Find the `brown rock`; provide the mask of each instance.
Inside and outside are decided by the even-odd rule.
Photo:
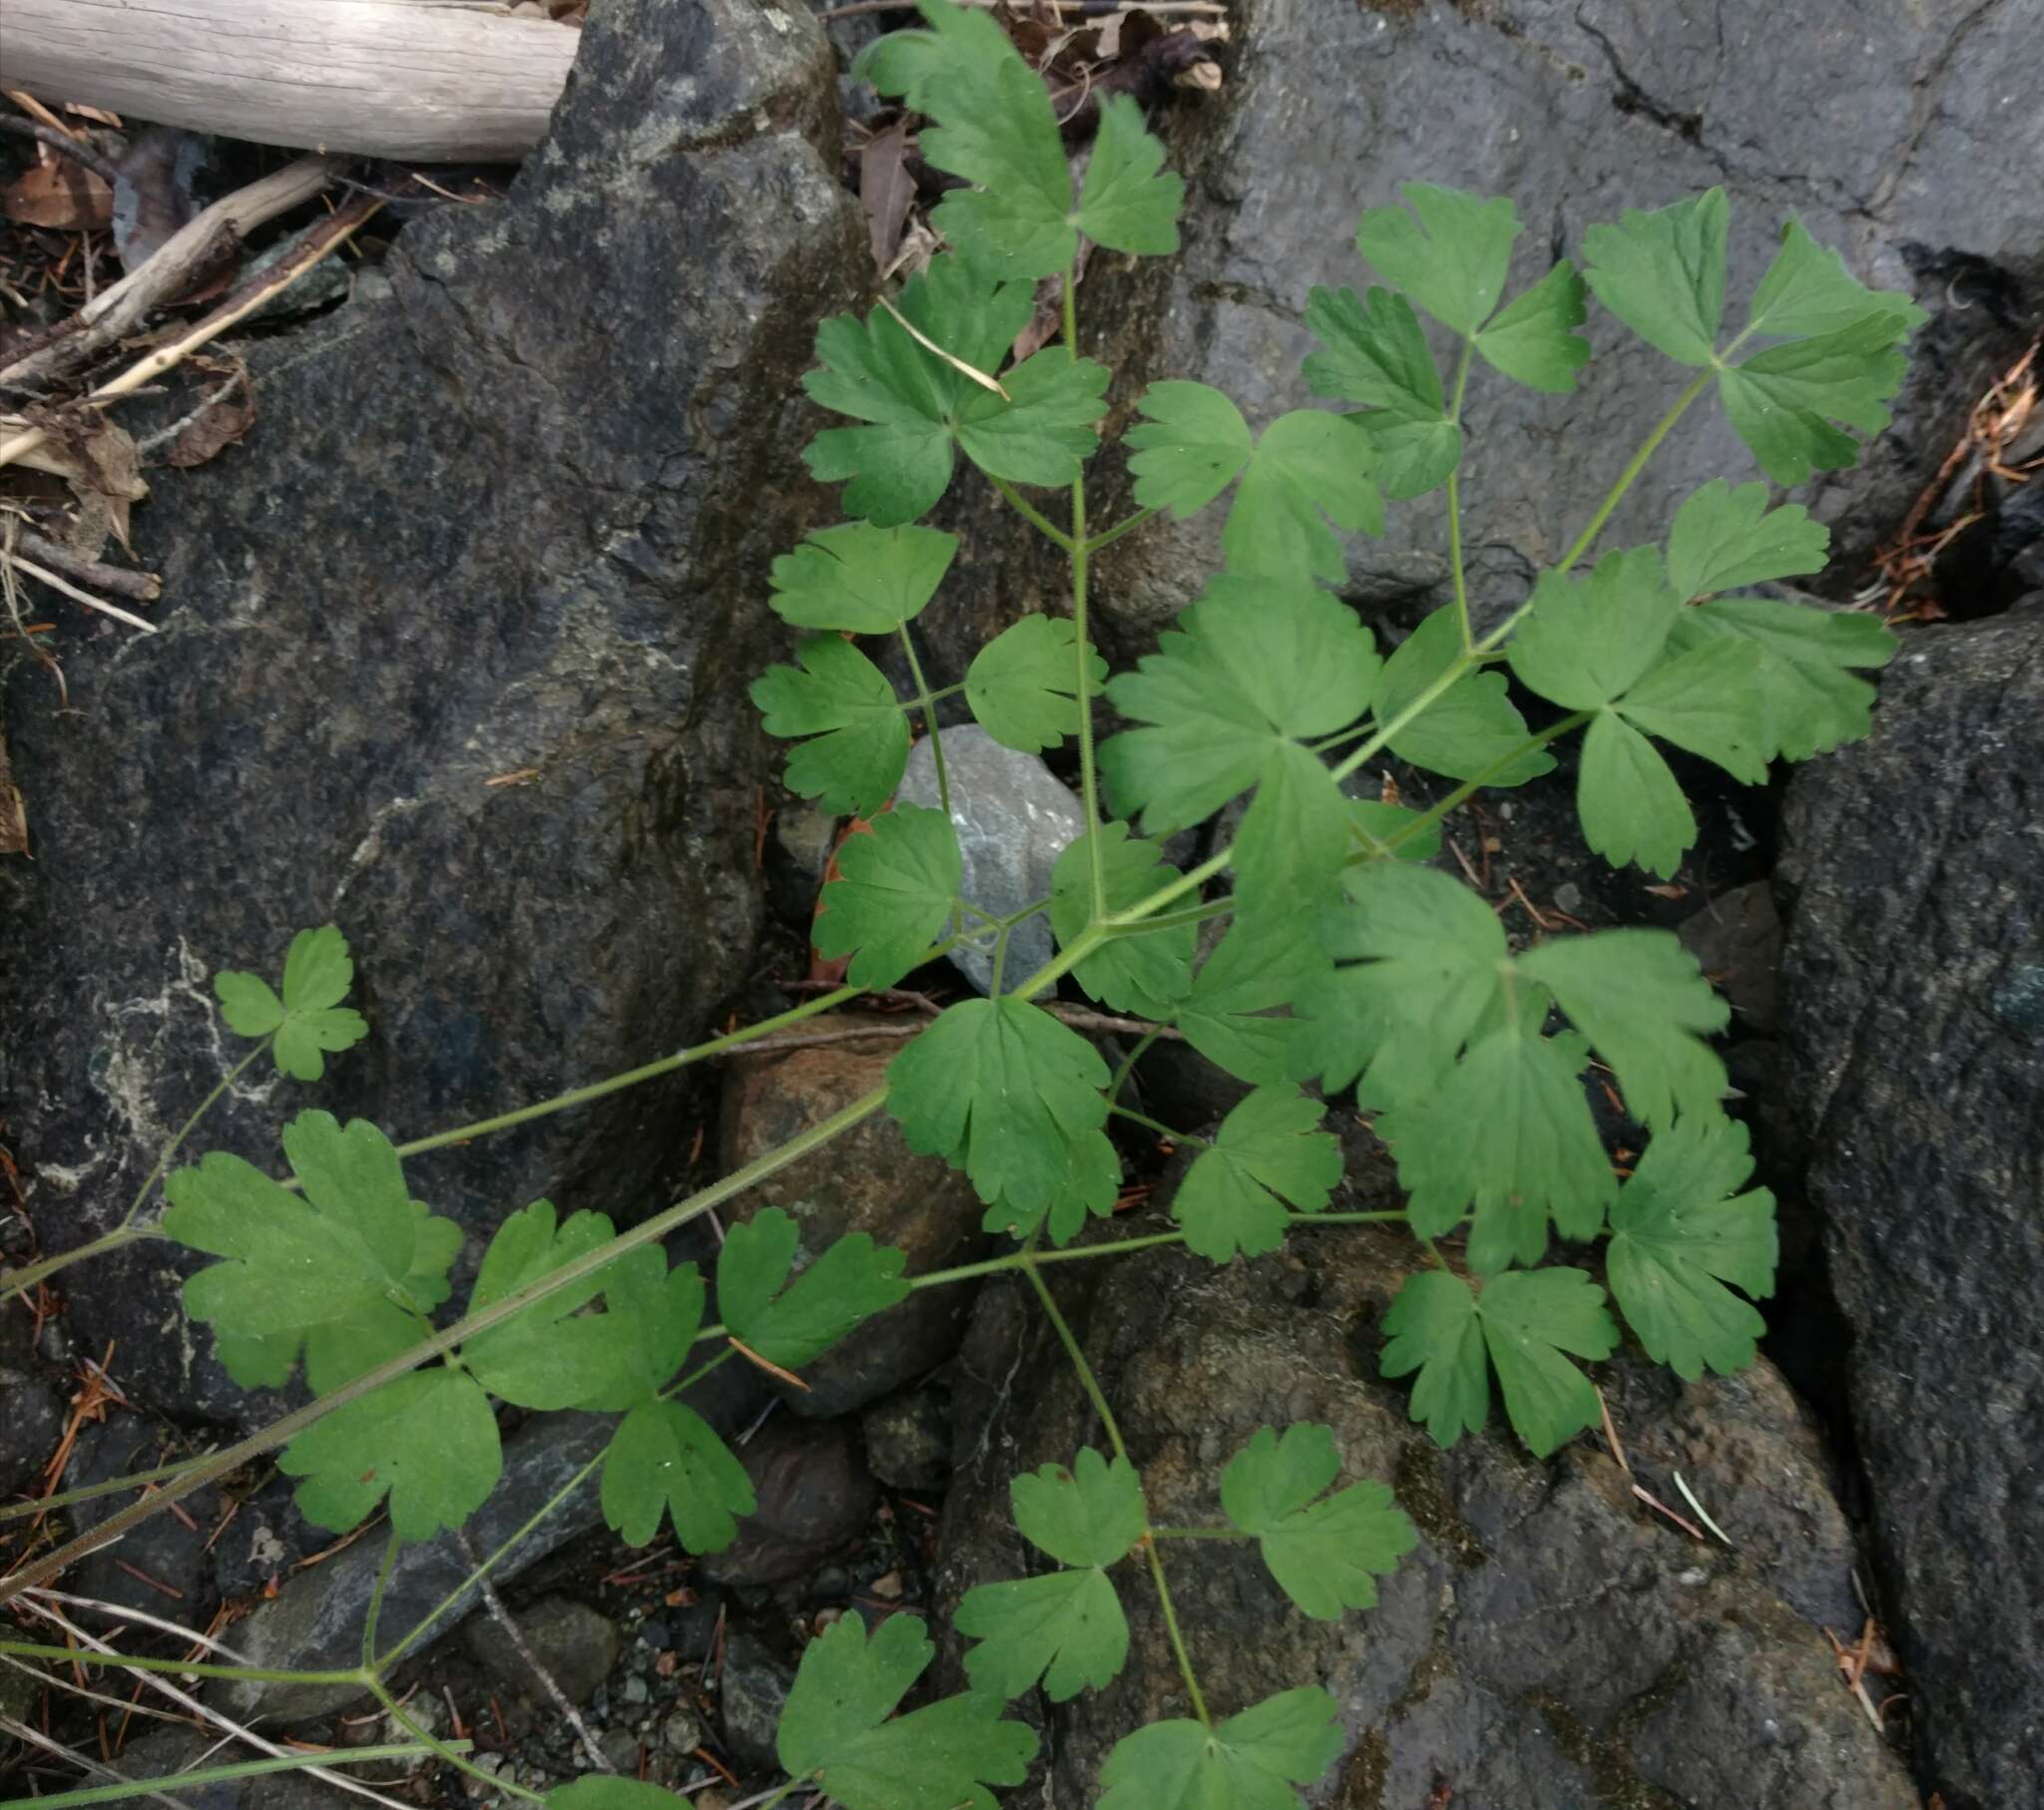
[[[757,1512],[741,1522],[739,1537],[730,1548],[702,1560],[703,1574],[721,1584],[774,1584],[799,1576],[863,1530],[877,1500],[877,1489],[866,1467],[855,1425],[847,1420],[818,1424],[776,1414],[739,1451],[757,1496]]]

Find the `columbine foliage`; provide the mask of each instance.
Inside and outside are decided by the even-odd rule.
[[[835,1620],[804,1652],[777,1736],[790,1785],[850,1810],[960,1810],[1024,1780],[1037,1740],[1003,1702],[1039,1686],[1055,1701],[1110,1684],[1127,1662],[1136,1592],[1168,1589],[1160,1549],[1178,1536],[1254,1542],[1281,1607],[1323,1618],[1366,1607],[1418,1536],[1381,1481],[1348,1480],[1328,1427],[1260,1428],[1199,1497],[1207,1526],[1167,1527],[1036,1264],[1117,1206],[1119,1082],[1089,1041],[1043,1008],[1063,975],[1099,1005],[1168,1027],[1250,1089],[1217,1129],[1188,1138],[1164,1236],[1221,1265],[1339,1218],[1340,1121],[1362,1115],[1395,1160],[1419,1260],[1383,1316],[1380,1365],[1441,1445],[1488,1426],[1494,1390],[1516,1435],[1543,1457],[1600,1418],[1588,1363],[1631,1334],[1685,1379],[1752,1363],[1777,1260],[1774,1220],[1710,1044],[1728,1009],[1672,935],[1634,928],[1513,943],[1488,903],[1437,864],[1440,818],[1478,786],[1517,786],[1548,772],[1571,735],[1584,840],[1612,863],[1673,875],[1697,833],[1667,750],[1712,761],[1743,782],[1864,732],[1888,632],[1780,591],[1824,565],[1826,531],[1756,481],[1708,483],[1675,511],[1664,542],[1594,551],[1598,528],[1680,413],[1712,392],[1768,477],[1785,485],[1853,460],[1852,436],[1884,425],[1917,309],[1860,283],[1793,221],[1729,337],[1728,201],[1719,190],[1581,232],[1584,265],[1525,263],[1514,204],[1415,183],[1363,215],[1355,244],[1377,280],[1307,295],[1304,388],[1327,403],[1253,425],[1219,389],[1166,379],[1140,392],[1124,444],[1140,514],[1221,511],[1222,570],[1135,667],[1112,675],[1089,643],[1084,489],[1063,529],[1012,488],[1082,486],[1111,373],[1077,353],[1070,302],[1081,240],[1137,255],[1174,250],[1183,190],[1131,99],[1109,102],[1083,183],[1074,186],[1047,92],[987,11],[923,0],[928,27],[871,46],[857,73],[926,116],[923,158],[960,180],[933,217],[949,247],[868,313],[823,322],[807,392],[835,416],[804,454],[853,519],[817,530],[773,564],[771,606],[799,637],[753,690],[795,790],[857,820],[822,895],[814,942],[861,987],[887,987],[959,941],[991,946],[997,995],[948,1007],[889,1066],[886,1105],[911,1147],[962,1168],[1052,1312],[1110,1446],[1014,1478],[1013,1519],[1039,1570],[969,1588],[957,1614],[970,1690],[902,1711],[934,1654],[915,1619]],[[433,1337],[463,1230],[411,1198],[396,1151],[374,1127],[304,1112],[283,1132],[296,1192],[225,1153],[172,1173],[163,1231],[209,1258],[185,1293],[243,1383],[281,1386],[299,1366],[325,1408],[282,1453],[307,1517],[343,1531],[385,1504],[398,1539],[423,1540],[474,1512],[500,1471],[495,1404],[621,1415],[600,1465],[603,1513],[625,1539],[718,1551],[755,1504],[743,1463],[684,1393],[705,1366],[736,1354],[788,1376],[906,1295],[902,1255],[857,1234],[816,1250],[777,1208],[735,1224],[717,1262],[720,1326],[705,1330],[706,1279],[598,1214],[533,1202],[494,1229],[460,1327]],[[1585,376],[1589,300],[1694,376],[1583,536],[1494,629],[1472,622],[1458,563],[1451,599],[1389,647],[1339,597],[1345,532],[1380,533],[1386,508],[1438,489],[1458,534],[1471,378],[1566,396]],[[856,638],[891,639],[917,674],[916,621],[949,601],[957,540],[926,525],[964,455],[1073,557],[1072,613],[1024,616],[943,686],[1008,747],[1076,751],[1087,799],[1112,807],[1058,858],[1046,911],[1060,953],[1035,975],[1003,972],[1011,920],[971,899],[950,814],[891,802],[915,733],[942,734],[932,692],[901,696]],[[1099,1777],[1101,1810],[1283,1810],[1344,1751],[1338,1705],[1316,1687],[1211,1710],[1173,1623],[1192,1715],[1128,1733]],[[361,1035],[345,942],[331,926],[293,941],[278,993],[249,974],[216,979],[227,1021],[303,1080]],[[1627,1169],[1604,1146],[1585,1092],[1591,1064],[1648,1138]],[[1064,280],[1068,336],[1003,369],[1046,276]],[[593,1777],[550,1794],[557,1810],[646,1810],[665,1793]],[[1227,850],[1182,873],[1160,843],[1223,812],[1241,813]],[[1366,772],[1394,760],[1442,779],[1430,810],[1378,796]],[[1103,695],[1121,724],[1095,748],[1089,728]]]

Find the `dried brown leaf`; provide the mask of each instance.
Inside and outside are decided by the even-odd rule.
[[[61,230],[97,230],[107,228],[112,217],[112,190],[99,176],[43,146],[41,158],[0,194],[0,214],[19,225]]]
[[[28,854],[28,828],[24,801],[21,791],[14,781],[4,736],[0,736],[0,855]]]
[[[884,271],[896,257],[916,186],[907,164],[910,137],[905,119],[874,135],[863,146],[860,157],[860,201],[868,223],[869,240],[876,267]]]

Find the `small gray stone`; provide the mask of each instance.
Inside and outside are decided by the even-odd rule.
[[[550,1595],[514,1612],[518,1625],[534,1656],[575,1704],[586,1702],[616,1664],[623,1643],[617,1625],[593,1607],[568,1597]],[[464,1643],[475,1660],[500,1683],[538,1703],[545,1701],[543,1684],[487,1610],[471,1616],[464,1629]],[[627,1698],[634,1679],[624,1681]]]
[[[720,1686],[726,1741],[736,1758],[748,1767],[767,1767],[776,1763],[774,1734],[792,1682],[792,1671],[750,1633],[736,1632],[730,1637]]]
[[[1762,879],[1723,893],[1680,925],[1676,934],[1703,970],[1726,994],[1742,1027],[1764,1033],[1772,1032],[1777,1026],[1777,974],[1782,954],[1783,930],[1770,883]]]
[[[705,1744],[707,1732],[701,1719],[688,1707],[678,1707],[669,1714],[662,1728],[662,1743],[672,1751],[685,1754],[693,1752]]]
[[[615,1772],[629,1778],[637,1776],[640,1756],[640,1736],[631,1727],[614,1727],[604,1731],[598,1738],[598,1747]]]
[[[643,1675],[632,1673],[624,1678],[621,1689],[621,1695],[624,1702],[631,1705],[642,1705],[650,1701],[650,1689]]]
[[[1049,894],[1052,869],[1059,853],[1085,830],[1081,803],[1038,757],[1003,747],[975,723],[943,729],[942,742],[952,813],[963,857],[963,897],[998,917],[1016,912]],[[1018,980],[1049,960],[1054,951],[1049,924],[1041,915],[1016,928],[1009,941],[1003,980]],[[924,737],[911,752],[896,800],[936,808],[940,800],[930,739]],[[990,991],[993,965],[988,950],[960,949],[947,958],[982,994]]]
[[[940,1383],[932,1382],[900,1391],[870,1406],[861,1417],[869,1466],[880,1481],[895,1489],[914,1491],[941,1491],[951,1473],[950,1414],[949,1390]]]

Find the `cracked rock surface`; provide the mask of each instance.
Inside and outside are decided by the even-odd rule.
[[[1303,1795],[1314,1810],[1410,1810],[1445,1783],[1457,1810],[1673,1810],[1693,1805],[1760,1810],[1913,1810],[1919,1801],[1902,1766],[1844,1691],[1817,1621],[1851,1611],[1851,1536],[1829,1486],[1820,1444],[1773,1367],[1689,1386],[1625,1357],[1597,1370],[1638,1481],[1663,1501],[1681,1503],[1670,1474],[1678,1469],[1739,1546],[1700,1545],[1640,1505],[1603,1443],[1579,1439],[1544,1466],[1496,1430],[1441,1454],[1406,1417],[1406,1395],[1375,1380],[1380,1317],[1415,1259],[1410,1242],[1374,1231],[1329,1233],[1286,1253],[1218,1270],[1180,1251],[1068,1267],[1053,1283],[1115,1410],[1159,1522],[1182,1527],[1219,1524],[1218,1472],[1261,1426],[1315,1420],[1332,1426],[1348,1480],[1388,1481],[1422,1535],[1372,1607],[1329,1622],[1307,1619],[1279,1593],[1251,1545],[1170,1546],[1164,1552],[1186,1640],[1216,1717],[1310,1680],[1333,1693],[1347,1734],[1342,1759]],[[947,1503],[939,1576],[941,1621],[971,1584],[1034,1570],[1011,1524],[1008,1485],[1013,1475],[1107,1441],[1023,1289],[989,1283],[954,1379],[960,1468]],[[1031,1696],[1046,1736],[1044,1803],[1090,1803],[1105,1756],[1131,1727],[1190,1712],[1151,1587],[1137,1565],[1115,1571],[1134,1631],[1129,1666],[1112,1686],[1051,1710]],[[955,1636],[945,1660],[962,1683]]]
[[[767,563],[824,505],[799,472],[798,385],[816,319],[855,300],[867,261],[855,204],[838,189],[833,59],[807,10],[764,0],[612,0],[593,17],[551,133],[500,206],[448,209],[406,226],[381,273],[309,329],[251,347],[262,428],[247,448],[193,473],[158,472],[136,530],[165,579],[161,635],[66,639],[72,712],[60,712],[32,662],[14,667],[5,715],[18,780],[34,799],[38,859],[0,870],[10,958],[0,969],[0,1091],[45,1250],[63,1250],[117,1221],[142,1173],[229,1061],[206,986],[217,967],[274,968],[293,929],[335,920],[353,942],[371,1036],[315,1092],[256,1076],[207,1129],[206,1143],[275,1163],[275,1125],[305,1104],[370,1117],[401,1139],[635,1066],[688,1043],[740,976],[758,926],[753,800],[766,757],[744,687],[783,640],[763,598]],[[418,1192],[480,1233],[536,1195],[635,1213],[674,1150],[673,1097],[653,1087],[414,1167]],[[101,1261],[71,1299],[76,1331],[95,1352],[116,1338],[121,1372],[148,1400],[215,1421],[269,1418],[229,1383],[182,1317],[160,1247]]]
[[[1913,292],[1930,312],[1892,430],[1856,470],[1821,479],[1813,507],[1838,539],[1834,584],[1856,587],[1867,551],[1891,530],[1947,451],[1979,389],[2029,342],[2025,287],[2044,275],[2044,215],[2034,174],[2044,163],[2044,34],[2022,0],[1924,7],[1913,0],[1810,0],[1787,13],[1769,0],[1713,0],[1680,8],[1625,0],[1509,0],[1509,4],[1327,4],[1325,0],[1251,0],[1221,122],[1187,116],[1172,151],[1192,183],[1182,256],[1097,280],[1087,301],[1108,358],[1125,360],[1117,399],[1128,407],[1151,377],[1195,377],[1228,390],[1255,426],[1312,401],[1297,368],[1311,342],[1299,319],[1312,284],[1363,286],[1372,278],[1353,247],[1357,218],[1413,179],[1514,198],[1524,221],[1511,291],[1580,252],[1584,226],[1723,184],[1734,203],[1728,322],[1736,323],[1791,212],[1869,282]],[[1593,357],[1575,397],[1539,397],[1486,374],[1471,380],[1463,474],[1472,592],[1486,616],[1520,602],[1534,570],[1558,558],[1685,380],[1683,372],[1593,308]],[[1157,525],[1102,556],[1104,605],[1135,644],[1196,592],[1219,561],[1219,510],[1181,528]],[[1708,478],[1762,475],[1720,414],[1694,408],[1619,510],[1605,545],[1659,537],[1676,503]],[[1445,580],[1445,526],[1437,501],[1391,506],[1386,538],[1351,542],[1348,589],[1360,602],[1388,601]]]

